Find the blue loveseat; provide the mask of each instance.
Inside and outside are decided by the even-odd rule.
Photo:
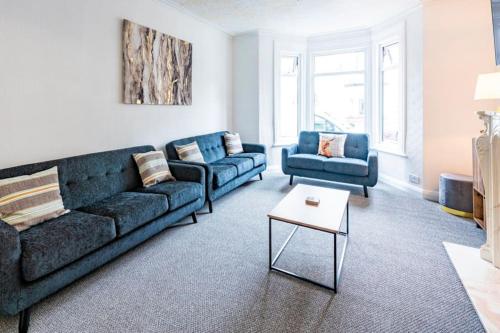
[[[225,131],[186,138],[173,141],[166,145],[166,151],[169,160],[173,160],[179,163],[202,166],[205,170],[206,176],[206,198],[208,202],[210,214],[213,210],[213,202],[220,197],[238,187],[258,174],[262,181],[262,172],[265,171],[267,163],[266,156],[266,146],[258,144],[243,144],[244,153],[227,156],[224,139]],[[196,141],[204,158],[205,163],[189,162],[179,160],[175,146],[188,144]]]
[[[344,151],[345,158],[329,158],[318,155],[319,136],[320,132],[312,131],[302,131],[299,136],[299,143],[282,149],[282,170],[286,175],[290,175],[290,185],[293,185],[293,176],[298,176],[359,185],[363,186],[365,197],[368,197],[367,186],[372,187],[376,185],[378,180],[378,153],[374,150],[370,150],[368,138],[367,134],[357,134],[347,133]]]
[[[196,224],[196,211],[203,207],[205,200],[204,190],[205,184],[204,170],[200,167],[169,162],[169,168],[178,181],[162,183],[144,189],[132,154],[155,150],[152,146],[137,147],[68,158],[0,170],[0,179],[31,174],[57,166],[62,197],[66,208],[72,210],[68,214],[42,223],[22,232],[0,220],[0,315],[13,315],[20,313],[20,333],[28,330],[30,307],[39,301],[99,267],[187,216],[191,215]]]

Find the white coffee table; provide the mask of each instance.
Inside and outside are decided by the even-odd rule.
[[[349,226],[349,198],[350,192],[346,191],[307,185],[299,184],[289,193],[281,201],[268,215],[269,219],[269,269],[309,282],[336,292],[346,248],[348,240]],[[274,265],[282,253],[288,243],[299,227],[299,226],[332,234],[334,239],[334,277],[333,286],[329,286],[275,266]],[[275,220],[295,225],[295,227],[273,259],[272,254],[272,221]],[[346,237],[340,258],[338,258],[337,243],[337,236],[342,236]],[[305,200],[310,196],[319,198],[321,203],[317,206],[306,205]],[[346,231],[340,231],[342,223],[346,219]]]

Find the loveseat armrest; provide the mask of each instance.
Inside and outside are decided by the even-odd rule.
[[[20,279],[20,274],[21,246],[19,232],[12,226],[1,220],[0,221],[0,314],[8,314],[12,315],[18,312],[17,307],[18,303]]]
[[[293,155],[298,153],[298,144],[292,144],[294,145],[287,146],[282,148],[282,162],[281,160],[282,166],[282,171],[286,174],[287,174],[288,164],[288,158]]]
[[[378,179],[378,153],[376,150],[370,149],[368,155],[367,159],[368,167],[368,176],[370,179],[370,186],[374,186],[377,183]]]
[[[175,162],[169,162],[168,164],[173,176],[178,180],[194,182],[202,184],[204,187],[205,183],[205,171],[204,167],[198,165],[194,165],[186,164]]]
[[[266,154],[266,146],[262,144],[255,144],[247,143],[243,143],[242,145],[245,153],[259,153]]]

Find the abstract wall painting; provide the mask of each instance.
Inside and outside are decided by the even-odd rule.
[[[127,20],[123,20],[123,96],[125,104],[174,105],[192,105],[192,44],[188,42],[159,32]]]

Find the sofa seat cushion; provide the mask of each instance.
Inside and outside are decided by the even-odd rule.
[[[22,249],[22,254],[21,265],[23,278],[27,281],[33,281],[59,269],[73,262],[106,244],[116,238],[115,222],[111,218],[84,213],[84,212],[73,211],[67,214],[38,225],[20,233],[20,237]]]
[[[323,156],[311,154],[296,154],[288,157],[288,166],[292,168],[323,171],[324,169],[323,163],[329,159]]]
[[[89,206],[78,209],[88,213],[102,216],[106,216],[114,219],[118,236],[122,236],[135,229],[151,221],[167,212],[169,207],[166,195],[146,193],[127,192],[123,192]]]
[[[212,164],[213,172],[213,187],[216,188],[220,187],[226,184],[238,176],[237,169],[235,166],[231,165],[222,165]]]
[[[211,164],[216,165],[221,165],[219,164],[227,165],[231,165],[236,167],[237,169],[238,175],[242,175],[251,170],[254,168],[254,163],[252,159],[250,158],[244,158],[226,157]]]
[[[239,153],[241,154],[237,154],[230,156],[233,158],[249,158],[253,160],[253,166],[256,167],[257,167],[266,163],[266,155],[262,153]]]
[[[201,184],[192,182],[180,181],[173,182],[166,182],[162,183],[146,188],[140,188],[136,190],[137,192],[146,193],[162,194],[167,196],[168,201],[169,211],[175,210],[198,199],[203,197],[204,193],[204,188]]]
[[[324,170],[328,172],[348,175],[355,176],[368,176],[368,162],[360,159],[348,158],[330,158],[324,162]]]

